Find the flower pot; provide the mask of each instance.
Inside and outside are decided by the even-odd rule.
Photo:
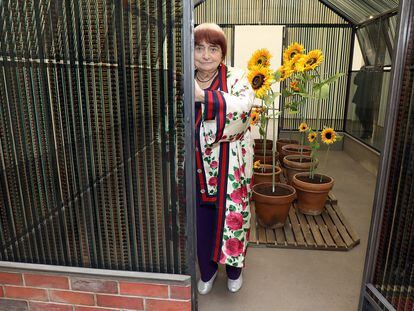
[[[272,165],[273,163],[273,155],[272,150],[268,150],[270,151],[266,151],[266,156],[263,155],[263,152],[255,154],[254,155],[254,161],[260,161],[261,164],[267,164]],[[276,152],[275,155],[275,161],[276,161],[275,165],[279,164],[278,163],[278,152]]]
[[[267,164],[262,164],[261,163],[260,168],[255,168],[254,171],[254,184],[257,184],[265,182],[272,182],[273,170],[273,165]],[[279,182],[280,180],[281,168],[277,166],[275,166],[275,182]]]
[[[308,171],[302,173],[298,173],[293,176],[292,183],[293,187],[296,189],[298,198],[297,202],[297,206],[303,214],[312,215],[317,215],[321,214],[324,209],[325,205],[329,192],[333,187],[334,182],[333,178],[326,175],[320,174],[315,174],[313,179],[310,179]],[[320,180],[322,175],[322,181]]]
[[[290,139],[278,139],[276,142],[277,150],[279,154],[279,162],[282,163],[283,161],[282,152],[282,148],[284,145],[293,144],[299,144],[299,142],[298,140]]]
[[[309,146],[294,144],[290,144],[282,146],[281,151],[282,162],[281,163],[284,168],[283,159],[286,155],[301,155],[301,148],[302,150],[302,155],[307,155],[309,156],[311,152],[311,148]]]
[[[259,224],[265,227],[272,228],[278,228],[283,227],[289,212],[292,201],[296,198],[296,190],[291,186],[280,183],[275,183],[275,192],[272,192],[272,183],[266,182],[265,183],[255,184],[252,189],[253,194],[253,198],[255,201],[255,206],[256,218]]]
[[[264,149],[264,139],[254,139],[254,152],[260,154],[262,154]],[[266,140],[266,151],[268,150],[272,150],[273,146],[273,140],[267,139]]]
[[[292,185],[292,181],[293,177],[296,173],[305,172],[309,172],[312,166],[316,168],[317,167],[319,162],[317,158],[313,163],[311,156],[305,155],[286,155],[283,160],[286,174],[285,175],[289,184]]]

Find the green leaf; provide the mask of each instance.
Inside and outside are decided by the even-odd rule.
[[[321,88],[320,92],[320,96],[323,100],[324,99],[328,98],[329,94],[329,86],[328,84],[324,84]]]
[[[281,72],[278,70],[274,72],[273,76],[274,80],[279,81],[281,76]]]
[[[234,181],[235,179],[233,175],[229,174],[229,177],[230,181]]]
[[[232,184],[233,188],[234,189],[240,188],[239,187],[239,183],[235,182]]]
[[[344,73],[338,73],[333,76],[327,79],[322,82],[324,84],[329,84],[336,81],[336,80],[345,75]]]
[[[288,97],[293,95],[293,93],[292,93],[286,89],[283,89],[282,92],[282,96],[284,97]]]
[[[243,233],[245,231],[241,230],[236,230],[238,231],[235,231],[234,235],[236,238],[240,237]]]

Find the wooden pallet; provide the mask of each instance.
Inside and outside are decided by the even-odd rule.
[[[253,206],[252,210],[251,229],[249,246],[257,247],[294,248],[344,251],[349,250],[360,243],[360,238],[343,215],[334,196],[331,193],[325,207],[325,209],[321,215],[315,216],[303,215],[293,204],[290,210],[288,218],[283,228],[275,229],[267,229],[257,224]]]

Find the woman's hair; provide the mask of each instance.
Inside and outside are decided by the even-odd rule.
[[[217,24],[211,23],[203,23],[194,28],[194,41],[196,45],[204,41],[210,44],[214,44],[220,46],[223,55],[223,59],[225,58],[227,50],[227,42],[226,37],[222,29]]]

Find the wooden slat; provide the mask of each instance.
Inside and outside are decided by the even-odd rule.
[[[355,242],[359,242],[360,241],[360,237],[359,236],[352,227],[348,221],[344,216],[337,205],[332,205],[333,208],[335,212],[345,226],[348,232],[351,237]]]
[[[341,237],[339,233],[326,210],[324,210],[321,215],[324,220],[333,239],[338,247],[345,247],[345,243],[343,242]]]
[[[280,245],[287,245],[285,235],[283,229],[284,228],[278,228],[273,230],[275,234],[277,243],[275,244]]]
[[[328,196],[328,200],[327,204],[329,202],[333,205],[337,205],[337,199],[335,195],[334,196],[333,192],[329,192]]]
[[[256,220],[254,202],[251,207],[251,222],[250,237],[250,241],[254,241],[257,244],[259,244],[259,240],[257,238],[257,224]]]
[[[298,218],[301,225],[301,228],[304,234],[305,238],[307,244],[310,245],[314,246],[316,244],[314,239],[309,229],[305,216],[300,212],[296,209],[297,210],[296,214]]]
[[[296,240],[297,244],[300,246],[304,246],[306,245],[305,240],[302,233],[299,222],[296,215],[295,210],[294,208],[291,208],[289,212],[289,217]]]
[[[339,231],[343,239],[348,247],[352,245],[354,243],[352,239],[349,235],[345,228],[341,222],[338,217],[333,210],[331,205],[327,203],[326,208],[333,221],[335,225]]]
[[[288,217],[287,221],[286,221],[283,229],[286,237],[287,244],[290,245],[297,245],[295,239],[294,234],[292,230],[291,225]]]
[[[306,218],[308,222],[312,233],[315,241],[317,245],[323,247],[327,247],[327,246],[324,241],[317,225],[315,221],[313,216],[307,215],[306,214]]]
[[[331,236],[330,232],[328,230],[327,226],[324,222],[322,218],[322,216],[318,215],[319,216],[314,216],[315,219],[320,231],[321,231],[323,238],[328,247],[337,247]]]
[[[258,226],[258,239],[260,244],[267,244],[265,229],[265,228],[259,225]]]
[[[268,228],[264,231],[266,232],[266,236],[267,244],[271,245],[275,245],[277,244],[276,241],[275,235],[272,229],[268,229]]]

